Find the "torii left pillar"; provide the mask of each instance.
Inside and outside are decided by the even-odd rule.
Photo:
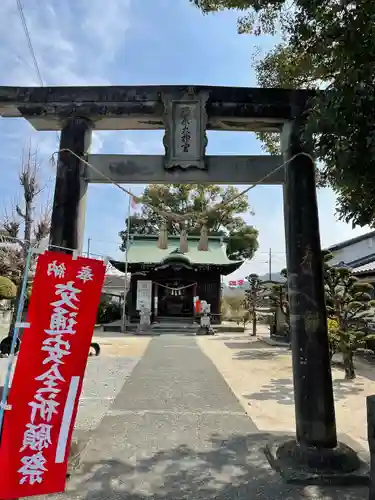
[[[86,167],[79,158],[85,157],[91,144],[92,128],[91,122],[84,118],[71,118],[65,124],[61,132],[60,144],[57,167],[50,236],[50,249],[70,253],[76,249],[80,254],[83,249],[87,190]]]

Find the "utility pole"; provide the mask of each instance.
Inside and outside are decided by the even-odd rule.
[[[91,239],[89,236],[87,243],[87,256],[89,259],[90,255],[90,249]]]
[[[269,252],[269,257],[268,261],[269,267],[269,279],[271,282],[272,278],[272,250],[270,247]]]

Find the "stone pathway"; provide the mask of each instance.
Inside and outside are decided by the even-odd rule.
[[[193,499],[240,500],[289,500],[306,498],[325,500],[333,499],[352,500],[367,499],[366,489],[346,489],[339,491],[333,488],[299,487],[284,484],[276,473],[271,470],[264,456],[263,447],[273,437],[269,433],[260,431],[210,359],[200,348],[201,339],[174,335],[165,335],[152,339],[144,355],[127,378],[109,410],[93,434],[83,453],[81,470],[75,472],[68,486],[67,493],[55,496],[62,499],[110,500],[183,500]]]

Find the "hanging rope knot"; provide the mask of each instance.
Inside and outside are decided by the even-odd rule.
[[[198,250],[201,251],[208,251],[208,234],[207,221],[204,221],[202,225],[201,231],[200,234],[200,238],[198,246]]]
[[[159,234],[158,243],[158,248],[163,249],[165,249],[164,250],[168,248],[168,236],[167,225],[166,221],[163,221],[161,225]]]
[[[183,253],[187,253],[188,251],[188,247],[187,232],[185,228],[185,224],[181,222],[180,246],[180,252]]]
[[[58,153],[68,152],[77,158],[92,170],[98,175],[124,192],[132,197],[135,201],[137,200],[152,209],[152,210],[168,220],[172,220],[179,222],[190,220],[197,220],[202,223],[209,215],[221,210],[224,211],[229,209],[229,207],[234,201],[265,181],[276,172],[284,168],[289,163],[299,156],[306,156],[315,164],[315,159],[309,154],[305,152],[301,152],[296,154],[264,176],[256,183],[245,189],[227,200],[220,202],[202,214],[198,214],[194,212],[183,214],[178,214],[159,209],[155,207],[150,203],[143,200],[143,197],[139,198],[135,197],[130,191],[117,182],[110,178],[88,162],[87,159],[81,157],[71,150],[67,148],[63,148],[53,153],[51,157],[51,162],[54,166],[56,163],[54,158]]]

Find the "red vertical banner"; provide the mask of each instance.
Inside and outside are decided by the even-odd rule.
[[[71,255],[47,251],[39,257],[31,295],[28,316],[29,327],[24,331],[15,371],[8,399],[10,409],[6,410],[0,446],[0,499],[6,499],[64,492],[70,445],[91,341],[96,321],[96,317],[105,273],[105,266],[102,261],[80,257],[73,259]]]

